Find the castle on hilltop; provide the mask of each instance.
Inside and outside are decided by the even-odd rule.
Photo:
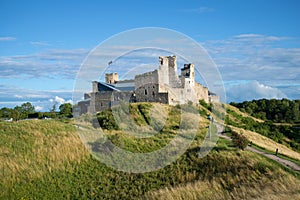
[[[193,64],[184,64],[184,65],[179,76],[177,70],[176,56],[165,56],[163,57],[159,57],[159,66],[156,70],[142,74],[136,75],[134,79],[130,80],[118,80],[118,73],[105,74],[105,82],[92,81],[93,88],[92,92],[84,94],[84,100],[79,102],[77,106],[74,107],[74,112],[78,115],[85,113],[94,113],[108,109],[113,106],[119,104],[120,101],[131,102],[158,102],[172,105],[183,104],[190,102],[197,104],[202,99],[207,103],[219,101],[219,96],[209,91],[208,88],[195,81],[195,70]]]

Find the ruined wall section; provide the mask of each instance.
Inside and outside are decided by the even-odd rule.
[[[187,87],[194,87],[195,83],[195,74],[194,65],[190,63],[191,64],[184,64],[184,66],[181,70],[181,80],[184,88]]]
[[[196,82],[195,83],[195,78],[194,65],[192,64],[185,64],[183,68],[181,70],[181,75],[179,78],[177,74],[177,70],[173,71],[176,72],[176,81],[177,81],[181,82],[175,86],[181,86],[179,87],[174,87],[174,85],[169,85],[172,86],[166,89],[168,91],[169,95],[169,102],[171,105],[182,104],[188,103],[190,101],[194,103],[198,103],[200,95],[201,96],[205,96],[204,94],[205,92],[203,87],[201,87],[195,86]],[[169,70],[170,72],[170,67]]]
[[[118,81],[117,73],[107,74],[106,77],[106,82],[110,84],[109,86],[101,84],[96,81],[93,82],[93,92],[84,94],[84,99],[86,100],[79,105],[82,111],[93,113],[105,110],[111,108],[111,107],[120,103],[120,101],[131,102],[159,102],[174,105],[187,103],[190,101],[197,104],[201,98],[206,102],[219,102],[219,97],[209,93],[208,88],[200,84],[195,81],[195,70],[193,64],[185,64],[181,71],[181,76],[178,77],[176,60],[176,56],[167,56],[163,57],[159,57],[159,67],[156,71],[149,72],[135,76],[134,83],[134,92],[131,84],[130,86],[131,81],[122,81]],[[114,88],[118,83],[124,86],[128,82],[129,85],[127,85],[129,89],[125,91],[123,86],[122,91],[116,91]]]
[[[195,86],[195,90],[197,94],[197,98],[199,102],[200,99],[202,99],[207,103],[209,102],[208,93],[208,88],[203,86],[202,84],[196,82],[194,88]]]
[[[178,76],[176,60],[176,56],[165,56],[163,57],[159,57],[158,79],[159,91],[161,93],[167,93],[172,88],[183,88],[181,80]]]
[[[156,69],[155,71],[149,72],[143,74],[137,75],[135,77],[135,90],[137,90],[147,84],[157,84],[158,82],[158,72]]]
[[[220,102],[220,97],[217,95],[211,95],[207,98],[209,99],[209,103],[216,103]]]
[[[194,87],[188,87],[184,88],[171,88],[169,92],[169,103],[170,105],[185,104],[189,102],[190,101],[194,103],[198,103],[199,100],[197,96],[197,92]]]
[[[135,76],[135,89],[136,101],[141,102],[155,102],[168,103],[168,95],[167,91],[160,91],[160,86],[159,82],[158,70],[154,71]]]
[[[120,101],[128,102],[132,102],[133,100],[134,95],[133,92],[126,92],[108,91],[104,91],[102,92],[92,93],[92,97],[90,103],[89,112],[93,113],[103,111],[108,109],[115,105],[117,105],[121,102]]]
[[[159,57],[159,61],[158,76],[158,82],[157,82],[160,86],[159,91],[162,92],[167,92],[167,91],[164,86],[170,85],[169,84],[169,61],[167,57]]]
[[[78,116],[82,114],[87,113],[89,110],[90,104],[90,100],[84,100],[86,101],[82,101],[78,102],[78,105],[76,106],[74,106],[75,111],[73,112],[76,112]]]
[[[168,67],[169,75],[168,73],[169,79],[169,87],[174,88],[182,88],[182,83],[179,77],[178,78],[177,65],[176,56],[169,56],[167,57],[168,61]]]
[[[193,85],[192,86],[189,82],[189,79],[185,79],[185,87],[183,88],[170,88],[168,94],[169,92],[169,101],[171,105],[181,104],[185,104],[189,102],[190,101],[196,104],[200,102],[199,101],[200,99],[204,99],[204,101],[208,103],[209,101],[208,92],[208,88],[205,87],[198,83],[196,83]]]

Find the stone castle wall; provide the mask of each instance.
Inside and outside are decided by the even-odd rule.
[[[220,102],[220,97],[216,95],[213,95],[209,96],[209,102]]]
[[[203,99],[207,102],[209,101],[208,96],[208,89],[200,84],[195,82],[194,68],[194,64],[185,64],[181,71],[181,77],[178,76],[176,61],[176,56],[170,56],[166,57],[159,57],[159,69],[154,71],[135,76],[135,89],[137,101],[144,102],[158,102],[167,103],[172,105],[188,103],[190,101],[198,104],[199,99]]]
[[[156,83],[147,83],[149,84],[144,84],[144,85],[140,87],[135,89],[136,101],[139,102],[154,102],[169,103],[168,93],[166,92],[160,93],[159,90],[159,85]]]
[[[209,96],[208,88],[200,84],[195,81],[195,73],[193,64],[185,64],[181,71],[181,75],[179,76],[177,71],[176,56],[168,56],[164,57],[159,57],[159,66],[157,70],[138,75],[136,75],[134,81],[135,87],[134,91],[125,91],[114,90],[113,88],[123,81],[118,81],[118,73],[106,74],[106,83],[111,84],[112,88],[100,83],[96,81],[93,82],[93,92],[91,93],[85,94],[84,98],[89,101],[82,102],[79,106],[86,107],[81,110],[93,113],[108,109],[115,105],[119,104],[120,101],[131,102],[159,102],[174,105],[187,103],[190,101],[197,104],[201,98],[206,102],[220,101],[218,96]]]
[[[204,85],[198,84],[200,83],[195,83],[195,90],[197,94],[197,98],[199,102],[200,99],[202,99],[207,103],[209,102],[208,93],[208,88],[203,86]]]
[[[91,96],[90,104],[89,108],[89,112],[93,113],[106,110],[110,108],[115,105],[119,104],[120,101],[128,102],[132,102],[136,100],[134,100],[133,92],[123,92],[109,91],[106,91],[102,92],[92,93]]]

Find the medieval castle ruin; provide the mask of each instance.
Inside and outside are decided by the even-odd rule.
[[[185,64],[181,70],[181,74],[179,76],[177,71],[176,56],[167,56],[163,57],[159,57],[159,66],[156,70],[142,74],[136,75],[134,79],[130,80],[119,80],[117,73],[106,74],[105,79],[105,83],[103,82],[93,81],[93,91],[89,93],[84,93],[84,100],[79,102],[76,108],[76,112],[79,114],[88,113],[94,113],[108,109],[113,106],[118,104],[120,101],[131,102],[159,102],[172,105],[183,104],[190,102],[197,103],[202,99],[207,103],[219,101],[219,97],[208,90],[208,88],[195,81],[195,70],[193,64]]]

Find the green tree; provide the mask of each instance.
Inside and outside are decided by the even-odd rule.
[[[61,104],[59,107],[59,111],[60,110],[59,114],[64,117],[72,117],[72,105],[69,103],[63,103],[65,104]]]
[[[13,109],[5,107],[3,107],[2,109],[1,107],[0,114],[0,118],[11,118],[12,116],[12,111]]]
[[[25,102],[27,103],[23,103],[21,106],[21,111],[25,113],[34,113],[35,112],[35,108],[34,107],[30,102]]]
[[[34,107],[30,102],[25,102],[27,103],[24,103],[20,106],[16,106],[14,109],[13,116],[14,114],[13,118],[17,120],[22,119],[28,118],[28,114],[34,113],[35,112],[35,108]]]
[[[276,122],[280,122],[285,123],[283,122],[292,123],[297,123],[300,119],[300,114],[299,110],[300,102],[299,100],[289,100],[284,98],[280,100],[274,99],[269,100],[265,99],[255,100],[249,101],[245,101],[241,103],[237,103],[231,102],[230,104],[238,108],[243,112],[246,112],[252,116],[260,118],[264,120],[270,120]]]
[[[54,104],[53,103],[52,109],[51,107],[50,112],[55,113],[56,111],[56,106],[58,105]]]
[[[21,111],[21,106],[15,106],[11,113],[11,117],[15,120],[25,119],[26,118],[25,113],[24,115]]]

